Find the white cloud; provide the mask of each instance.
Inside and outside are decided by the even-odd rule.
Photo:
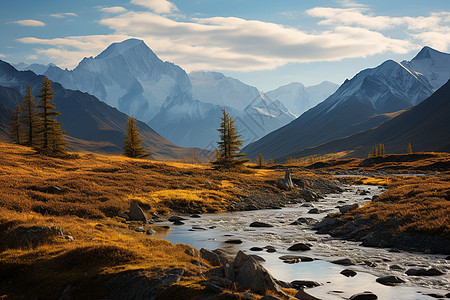
[[[377,30],[386,29],[396,25],[400,25],[406,21],[402,18],[395,18],[383,16],[375,16],[368,14],[362,14],[365,9],[357,8],[339,8],[321,7],[317,7],[306,11],[307,14],[313,17],[324,18],[326,19],[317,24],[324,25],[355,25],[360,26],[364,28],[377,29]]]
[[[0,53],[0,58],[6,58],[6,55]]]
[[[194,18],[188,22],[176,21],[166,17],[147,12],[129,12],[122,15],[101,20],[100,23],[114,30],[117,34],[130,35],[134,34],[143,38],[151,48],[163,58],[176,62],[191,71],[199,69],[225,69],[249,71],[254,70],[271,69],[292,62],[331,61],[352,57],[362,57],[388,51],[399,53],[406,53],[412,48],[411,44],[407,41],[387,37],[377,32],[362,28],[354,28],[343,26],[318,33],[310,33],[291,27],[278,24],[232,17]]]
[[[279,24],[233,17],[191,18],[177,18],[173,15],[159,15],[164,12],[170,12],[176,9],[170,1],[131,0],[135,4],[143,5],[155,11],[126,11],[114,16],[105,17],[98,22],[113,31],[113,35],[82,36],[48,39],[29,37],[18,39],[23,43],[44,45],[36,51],[40,55],[46,55],[54,62],[65,67],[73,67],[85,56],[96,55],[113,42],[121,41],[131,37],[140,38],[164,60],[168,60],[180,65],[189,71],[198,70],[223,70],[246,71],[272,69],[289,63],[323,61],[335,61],[347,58],[365,57],[382,53],[404,54],[421,48],[425,44],[442,51],[446,51],[450,45],[449,12],[434,13],[418,17],[392,17],[375,15],[368,8],[349,1],[344,1],[345,8],[332,8],[316,7],[305,12],[308,16],[324,19],[317,22],[324,27],[311,32]],[[390,36],[393,32],[396,36]]]
[[[116,6],[112,7],[108,7],[100,8],[99,10],[106,13],[111,13],[116,14],[123,13],[127,11],[128,10],[123,7],[119,6]]]
[[[37,27],[43,26],[47,25],[43,22],[35,20],[29,19],[25,20],[20,20],[12,22],[11,23],[19,24],[20,25],[24,26],[28,26]]]
[[[176,10],[177,10],[177,8],[175,4],[167,0],[131,0],[131,3],[137,5],[142,6],[148,8],[152,10],[156,13],[170,13]]]
[[[46,49],[42,48],[35,49],[36,53],[42,56],[43,55],[49,57],[50,61],[58,65],[69,68],[73,68],[85,57],[89,57],[97,54],[104,50],[107,46],[114,42],[122,41],[130,37],[129,36],[117,35],[94,35],[90,36],[82,36],[48,39],[43,39],[32,37],[21,38],[17,41],[28,44],[37,44],[51,47]]]
[[[79,16],[75,13],[70,12],[68,13],[62,13],[50,14],[50,16],[57,18],[74,17]]]
[[[38,56],[34,54],[30,55],[26,57],[28,60],[34,60],[38,59]]]
[[[442,51],[447,51],[450,44],[448,34],[450,31],[450,12],[443,11],[438,13],[432,13],[427,16],[421,16],[413,17],[405,16],[399,17],[381,16],[377,16],[370,12],[367,8],[358,7],[342,8],[316,7],[305,12],[310,16],[325,19],[317,23],[321,25],[327,25],[331,27],[338,26],[354,26],[376,30],[381,32],[390,29],[394,29],[398,32],[405,32],[406,39],[414,40],[422,45],[427,45]]]

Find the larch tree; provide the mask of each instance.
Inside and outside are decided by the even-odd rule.
[[[262,153],[259,153],[259,156],[257,158],[257,164],[259,167],[263,167],[264,165],[264,159]]]
[[[408,143],[407,154],[412,154],[413,152],[411,142]]]
[[[64,132],[61,128],[62,123],[57,121],[56,117],[62,114],[56,110],[56,104],[52,101],[55,93],[51,86],[51,81],[45,76],[40,91],[42,93],[37,96],[39,99],[38,112],[37,135],[38,139],[35,143],[35,148],[40,152],[47,155],[56,156],[61,156],[66,154],[66,143],[63,139]]]
[[[21,144],[22,142],[22,136],[23,132],[21,120],[21,107],[17,101],[15,107],[11,113],[10,117],[9,130],[9,134],[10,138],[13,142],[17,144]]]
[[[233,118],[227,113],[225,109],[222,109],[223,115],[221,119],[222,121],[219,129],[218,130],[220,133],[220,140],[218,143],[218,148],[216,154],[216,160],[212,162],[216,169],[238,170],[243,168],[244,163],[248,162],[250,160],[243,158],[245,154],[239,152],[243,141],[239,139],[240,137],[235,126]]]
[[[136,123],[136,119],[130,116],[127,121],[127,128],[126,137],[124,143],[124,154],[129,157],[134,158],[144,158],[152,154],[146,150],[146,148],[141,145],[142,143]]]
[[[22,114],[21,121],[25,128],[27,141],[26,140],[26,145],[32,147],[35,145],[35,141],[34,136],[37,129],[38,116],[37,115],[37,108],[35,100],[31,92],[31,88],[29,83],[27,89],[25,96],[22,101],[22,109],[23,113]]]

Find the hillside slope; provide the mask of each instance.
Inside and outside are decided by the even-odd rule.
[[[57,109],[63,114],[59,119],[63,124],[62,128],[68,132],[67,139],[70,143],[71,149],[78,151],[86,151],[110,154],[118,154],[122,152],[126,129],[127,115],[109,106],[95,97],[86,93],[65,89],[59,83],[53,83],[52,87],[56,93],[54,99]],[[28,84],[32,86],[32,94],[37,95],[41,87],[41,83],[44,77],[29,71],[18,71],[7,63],[0,60],[0,127],[4,140],[10,112],[17,100],[21,100]],[[137,122],[144,145],[150,151],[154,153],[153,159],[176,159],[192,156],[192,149],[180,147],[166,140],[143,122]]]
[[[316,147],[306,149],[296,152],[284,157],[285,160],[288,157],[302,157],[317,154],[322,154],[353,150],[347,157],[366,157],[371,150],[373,145],[381,142],[385,144],[386,153],[405,153],[409,142],[412,144],[413,151],[433,151],[450,152],[450,80],[432,95],[421,103],[416,106],[409,109],[398,116],[382,124],[376,128],[369,130],[344,138],[335,140]]]

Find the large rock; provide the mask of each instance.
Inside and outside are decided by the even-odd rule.
[[[377,282],[381,284],[390,286],[394,286],[401,283],[402,283],[406,282],[400,278],[396,276],[383,276],[385,277],[380,277],[376,279],[376,283]]]
[[[301,288],[295,295],[296,298],[300,300],[322,300],[320,299],[315,297],[307,293],[303,290]]]
[[[330,262],[332,263],[340,265],[349,266],[349,265],[353,265],[355,264],[352,260],[348,258],[343,258],[345,259],[340,259],[332,261]]]
[[[108,295],[108,299],[115,300],[155,300],[159,293],[172,284],[180,281],[181,277],[184,273],[184,270],[180,269],[174,269],[168,271],[162,278],[153,278],[145,270],[136,270],[123,272],[116,275],[107,281],[105,285]]]
[[[273,225],[261,222],[255,221],[257,222],[253,222],[248,226],[253,227],[273,227]]]
[[[437,269],[433,268],[428,269],[422,269],[424,268],[417,269],[411,268],[406,271],[405,274],[409,276],[439,276],[444,274],[443,272]]]
[[[34,245],[39,244],[46,242],[49,238],[54,237],[64,237],[63,232],[59,226],[34,226],[30,227],[20,226],[13,231],[14,236],[15,235],[18,242],[23,245],[26,244],[30,244]]]
[[[129,219],[132,221],[141,221],[147,223],[147,218],[145,214],[141,208],[139,206],[137,201],[133,200],[130,203],[130,209],[128,213]]]
[[[291,176],[290,171],[288,168],[285,173],[285,177],[283,178],[278,178],[277,182],[277,186],[281,189],[289,191],[293,189],[294,189],[294,184],[293,184]]]
[[[359,205],[355,203],[356,204],[350,205],[344,205],[340,207],[339,206],[339,211],[342,213],[344,213],[348,211],[353,210],[359,207]]]
[[[379,298],[374,294],[372,292],[366,291],[367,292],[360,293],[353,295],[348,299],[350,300],[375,300]]]
[[[307,245],[303,243],[297,243],[293,245],[288,248],[287,250],[292,251],[306,251],[311,250],[310,246]]]
[[[300,290],[305,288],[309,288],[316,287],[322,285],[319,283],[314,281],[304,280],[295,280],[290,283],[291,287],[295,289]]]
[[[219,266],[223,265],[227,262],[229,261],[229,260],[223,252],[217,249],[213,251],[203,248],[200,251],[200,256],[207,261],[213,266]]]
[[[260,294],[264,294],[268,291],[273,291],[282,292],[276,281],[269,272],[256,261],[255,259],[239,250],[233,262],[229,263],[225,266],[225,277],[230,280],[236,283],[239,288],[245,290],[249,290],[252,292]]]

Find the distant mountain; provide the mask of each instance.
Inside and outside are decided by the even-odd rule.
[[[226,77],[224,74],[217,72],[206,72],[200,71],[198,72],[191,72],[189,76],[192,86],[192,94],[194,98],[206,103],[209,103],[228,107],[239,110],[243,110],[261,95],[256,87],[247,85],[236,79],[230,77]]]
[[[339,85],[326,81],[325,81],[317,85],[306,87],[302,84],[297,82],[294,82],[265,93],[269,97],[273,100],[278,100],[284,104],[294,115],[299,116],[303,113],[324,100],[338,89]]]
[[[376,128],[361,132],[354,135],[329,142],[316,147],[306,149],[289,155],[291,157],[302,157],[317,154],[322,154],[335,153],[345,151],[350,151],[347,157],[357,157],[362,158],[366,157],[374,145],[383,142],[387,153],[406,153],[408,143],[412,144],[413,151],[417,152],[422,151],[427,151],[450,152],[450,79],[446,84],[425,100],[416,106],[411,108],[392,119],[385,122]]]
[[[36,74],[38,75],[42,75],[47,71],[49,67],[55,67],[57,66],[51,63],[47,65],[39,64],[33,63],[35,64],[29,64],[22,62],[21,63],[14,65],[13,65],[17,70],[22,71],[32,71]]]
[[[159,112],[160,108],[167,98],[176,98],[191,94],[191,84],[185,71],[172,63],[161,61],[143,41],[135,39],[130,39],[120,43],[114,43],[96,57],[84,58],[74,70],[70,71],[61,69],[57,67],[50,67],[45,73],[48,78],[61,84],[66,88],[83,91],[93,95],[101,100],[127,114],[132,115],[138,119],[148,122]]]
[[[83,92],[65,89],[58,83],[53,82],[52,86],[55,92],[54,100],[58,110],[63,114],[58,118],[63,124],[63,129],[68,132],[67,138],[73,150],[80,151],[89,151],[103,153],[118,154],[122,152],[126,129],[127,115],[109,106],[95,97]],[[18,100],[22,99],[28,84],[31,85],[33,95],[38,95],[44,77],[29,71],[18,71],[7,63],[0,60],[0,134],[5,138],[10,111]],[[192,156],[192,149],[179,147],[163,138],[143,122],[137,122],[144,146],[154,153],[153,159],[175,159]]]
[[[164,137],[179,145],[204,148],[216,143],[219,138],[218,127],[223,106],[242,124],[237,126],[245,141],[251,142],[288,123],[296,118],[284,106],[274,103],[264,104],[265,100],[260,99],[258,90],[219,73],[203,72],[194,73],[193,78],[199,98],[193,97],[190,79],[183,69],[169,62],[163,62],[156,55],[142,40],[130,39],[119,43],[114,43],[97,56],[83,59],[73,71],[63,70],[54,66],[49,67],[45,74],[50,79],[61,84],[66,88],[81,90],[94,95],[101,100],[123,112],[144,121]],[[265,110],[271,110],[271,115]],[[278,108],[277,113],[272,110]]]
[[[363,70],[350,80],[346,80],[335,93],[319,104],[306,112],[294,121],[244,148],[243,152],[254,158],[261,152],[267,158],[280,158],[299,151],[305,148],[314,147],[332,140],[344,137],[375,127],[392,117],[389,113],[405,109],[418,104],[433,93],[434,89],[425,76],[408,68],[401,64],[392,60],[388,60],[376,68]],[[439,74],[447,74],[447,78],[450,77],[450,64],[440,66]],[[435,50],[433,61],[444,61],[448,54],[441,54]],[[423,68],[433,69],[431,65],[427,67],[426,60],[421,59]]]
[[[175,140],[179,145],[186,146],[190,145],[194,142],[202,148],[210,149],[211,150],[216,148],[219,138],[219,134],[217,130],[220,126],[222,114],[222,108],[226,109],[234,119],[238,130],[244,145],[254,141],[272,131],[292,121],[294,117],[281,103],[268,100],[262,94],[243,110],[236,109],[203,102],[187,97],[172,99],[165,103],[158,114],[149,122],[150,126],[162,135],[170,140]]]

